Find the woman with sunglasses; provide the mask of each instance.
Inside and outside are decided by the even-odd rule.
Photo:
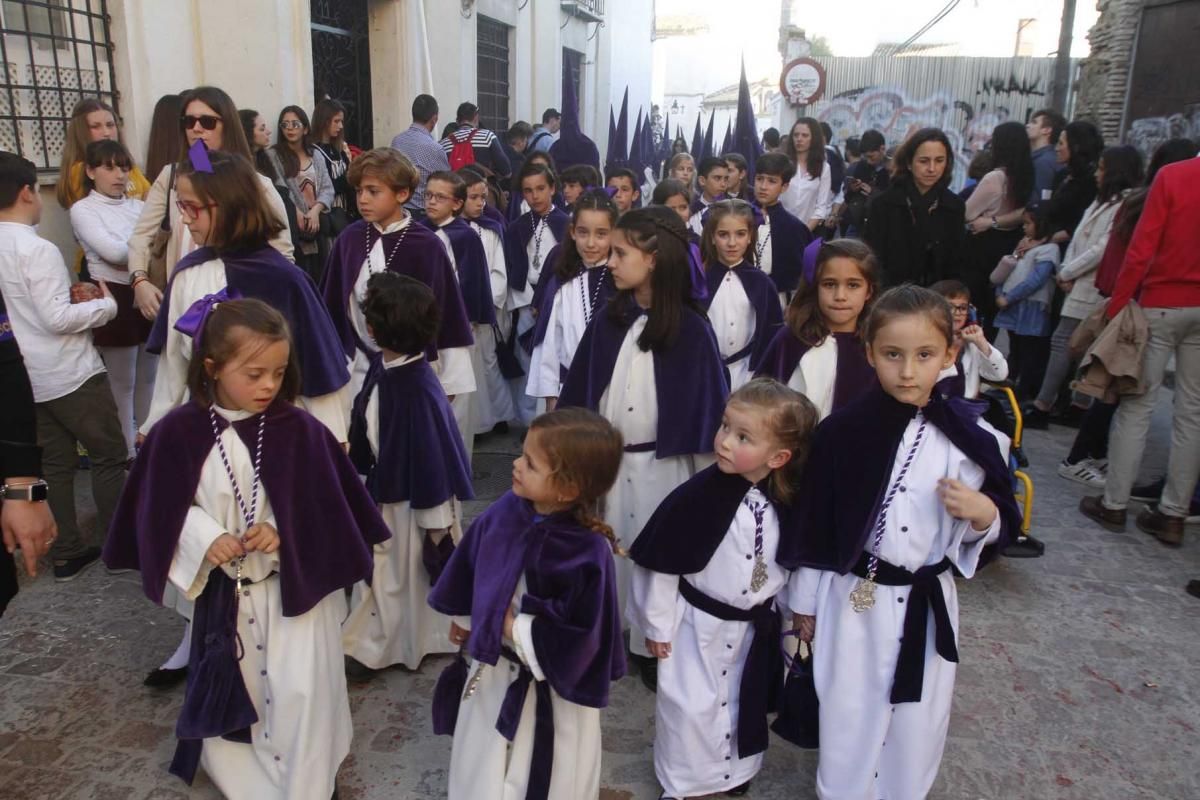
[[[324,262],[323,255],[328,249],[328,211],[333,205],[335,194],[329,171],[317,159],[311,138],[309,119],[304,110],[294,105],[288,105],[280,113],[275,144],[266,150],[277,175],[276,185],[285,190],[296,209],[298,236],[294,241],[296,263],[315,279],[319,282]],[[327,231],[322,234],[323,222]]]
[[[129,270],[139,311],[148,319],[154,320],[162,299],[162,291],[147,279],[152,245],[160,229],[169,230],[165,257],[169,274],[177,262],[197,248],[177,209],[176,164],[169,164],[160,172],[145,198],[145,204],[129,243]],[[181,96],[182,115],[180,119],[180,161],[186,160],[188,149],[198,140],[202,140],[208,149],[236,154],[252,162],[251,152],[245,137],[236,107],[227,93],[216,87],[202,86],[184,92]],[[293,246],[286,227],[287,215],[282,201],[270,180],[260,176],[259,183],[268,206],[284,228],[270,239],[270,244],[288,258],[293,259]]]

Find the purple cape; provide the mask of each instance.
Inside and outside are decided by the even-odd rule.
[[[403,242],[389,266],[390,270],[420,280],[432,289],[441,309],[441,324],[437,339],[426,351],[427,360],[436,361],[438,350],[470,346],[473,342],[466,311],[449,258],[442,243],[433,232],[421,225],[410,223],[405,229]],[[346,357],[353,358],[356,347],[370,353],[365,343],[359,340],[347,311],[355,284],[374,245],[381,234],[365,221],[358,220],[347,227],[337,238],[330,253],[320,289]],[[388,257],[401,232],[382,235],[384,255]]]
[[[535,300],[535,307],[539,309],[536,325],[533,331],[532,346],[535,347],[544,342],[555,297],[562,287],[556,272],[552,272],[547,279],[539,282],[539,286],[535,293],[535,299],[538,293],[543,292],[540,304]],[[607,266],[585,269],[587,277],[587,296],[590,300],[595,295],[596,301],[592,313],[593,317],[604,313],[608,303],[617,291],[609,270]],[[597,284],[600,279],[604,281],[596,295]]]
[[[367,489],[375,500],[381,503],[409,502],[414,509],[434,508],[453,497],[463,500],[473,499],[470,462],[447,397],[431,367],[424,359],[389,369],[384,367],[382,353],[373,356],[362,390],[354,402],[350,432],[350,457],[360,473],[367,476]],[[372,390],[376,387],[378,391],[379,448],[381,459],[377,460],[368,441],[366,411]]]
[[[739,278],[755,313],[755,330],[747,347],[725,359],[725,363],[732,364],[748,354],[752,364],[757,364],[783,322],[782,311],[775,285],[765,273],[747,261],[743,261],[732,269],[718,262],[705,268],[707,295],[701,302],[706,309],[710,306],[726,274],[731,271]]]
[[[523,291],[527,286],[530,266],[527,250],[528,243],[532,239],[537,220],[535,214],[531,211],[520,216],[508,226],[504,239],[506,263],[510,288],[518,292]],[[553,206],[545,218],[550,230],[558,243],[562,241],[571,218],[558,208]],[[543,257],[542,269],[545,269],[549,263],[549,249]]]
[[[776,204],[763,209],[770,222],[770,246],[772,257],[771,280],[775,283],[778,292],[792,292],[796,290],[803,271],[803,251],[814,237],[807,225],[785,209],[781,203]]]
[[[687,575],[700,572],[706,567],[725,536],[745,495],[753,485],[740,475],[723,473],[715,463],[699,472],[671,492],[658,507],[631,547],[628,556],[641,567],[664,574]],[[765,480],[757,486],[770,500],[780,518],[780,536],[792,533],[793,528],[782,523],[788,508],[772,499]]]
[[[799,527],[778,550],[777,563],[790,570],[802,566],[847,573],[864,552],[890,477],[901,436],[918,409],[898,401],[877,387],[826,418],[816,430],[790,523]],[[999,542],[986,548],[981,566],[1018,533],[1022,518],[1014,498],[1011,475],[995,438],[977,423],[983,404],[958,398],[945,399],[935,394],[922,411],[928,420],[968,457],[982,468],[986,477],[980,490],[996,504],[1002,521]]]
[[[267,409],[261,472],[262,487],[272,505],[281,542],[279,553],[283,615],[302,616],[331,592],[371,578],[372,568],[371,546],[389,539],[390,533],[346,455],[325,426],[304,411],[278,399]],[[199,484],[202,467],[215,444],[208,408],[190,401],[167,414],[150,432],[130,473],[109,529],[103,560],[112,569],[140,569],[144,592],[154,602],[160,604],[183,524]],[[246,446],[254,449],[259,422],[257,416],[233,424]],[[218,416],[219,427],[228,423]]]
[[[711,326],[701,314],[685,308],[681,315],[680,329],[672,347],[652,353],[659,415],[655,448],[657,458],[712,452],[713,440],[729,395],[728,380]],[[607,309],[595,317],[584,333],[562,387],[558,405],[562,407],[576,406],[598,411],[601,397],[609,385],[618,355],[629,328],[639,311],[629,299],[621,322],[613,320]],[[619,295],[613,302],[623,302]]]
[[[856,333],[833,333],[837,348],[837,361],[833,395],[832,411],[836,411],[868,390],[878,385],[876,373],[867,360],[865,345]],[[795,336],[785,324],[775,335],[755,367],[755,376],[767,376],[787,385],[802,358],[811,348]]]
[[[540,315],[544,309],[547,295],[553,303],[553,295],[559,285],[556,272],[557,264],[563,253],[563,247],[560,241],[548,253],[543,264],[543,271],[538,283],[535,287],[530,305]],[[540,341],[534,333],[530,341],[530,345],[527,349],[531,352],[533,345]],[[555,288],[551,291],[550,286],[552,282]]]
[[[448,236],[457,271],[459,287],[469,321],[481,325],[494,325],[496,321],[492,300],[490,278],[486,256],[481,239],[463,218],[456,218],[441,228]],[[437,226],[426,218],[423,223],[436,234]]]
[[[271,247],[265,246],[255,251],[218,253],[212,248],[202,247],[180,260],[175,268],[147,343],[147,351],[160,354],[166,342],[171,293],[176,276],[187,269],[218,258],[224,263],[227,285],[245,297],[261,300],[279,311],[287,320],[294,344],[301,375],[301,395],[316,398],[336,391],[350,381],[345,358],[339,349],[337,334],[309,276]]]
[[[607,706],[610,683],[624,675],[626,667],[614,560],[607,538],[579,524],[570,514],[537,515],[531,503],[508,492],[495,502],[471,525],[429,595],[429,605],[447,615],[471,617],[471,633],[467,646],[472,659],[495,666],[501,655],[504,618],[522,573],[527,581],[519,612],[533,614],[532,636],[537,659],[552,689],[567,701],[598,709]]]

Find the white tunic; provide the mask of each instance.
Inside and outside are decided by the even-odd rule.
[[[496,351],[497,342],[494,329],[489,326],[473,326],[479,370],[476,374],[477,398],[476,434],[488,433],[498,423],[512,419],[515,415],[512,395],[499,367]],[[472,221],[470,225],[481,238],[487,259],[492,297],[498,325],[506,329],[506,304],[508,295],[507,274],[502,240],[498,234]]]
[[[238,599],[238,634],[245,650],[239,668],[259,720],[251,727],[252,745],[215,738],[204,739],[200,764],[223,795],[231,800],[328,800],[334,789],[337,770],[350,749],[352,726],[344,670],[340,623],[346,612],[343,592],[332,592],[306,613],[297,617],[283,617],[280,578],[270,574],[279,569],[279,555],[254,552],[246,557],[242,574],[252,582]],[[240,536],[246,527],[218,450],[215,446],[203,464],[194,503],[187,515],[169,573],[170,582],[191,601],[200,595],[213,568],[204,558],[211,543],[226,531]],[[254,475],[252,454],[230,425],[220,435],[243,495],[250,493]],[[256,520],[276,525],[269,499],[260,487]],[[248,413],[217,409],[222,416],[232,421],[249,417]],[[268,421],[264,459],[270,456],[270,425]],[[232,578],[236,573],[230,564],[220,567]]]
[[[557,243],[553,233],[544,221],[539,221],[540,239],[536,235],[530,238],[526,250],[529,266],[527,287],[520,292],[510,292],[510,308],[519,309],[515,333],[509,334],[521,337],[536,326],[536,310],[532,308],[533,289],[546,267],[547,256]],[[514,351],[525,374],[509,381],[518,422],[527,426],[537,414],[541,406],[537,398],[526,395],[527,377],[530,372],[530,355],[518,341]],[[540,259],[540,266],[534,265]]]
[[[370,275],[387,270],[386,255],[383,248],[383,238],[379,237],[361,268],[347,303],[348,316],[359,339],[374,353],[378,349],[368,333],[365,320],[359,304],[366,298],[367,285]],[[447,394],[451,396],[475,391],[474,375],[471,366],[469,346],[438,350],[438,359],[430,364]],[[356,349],[351,372],[352,397],[357,396],[365,379],[369,363],[368,355]],[[384,229],[375,224],[377,231],[385,234],[399,231],[411,223],[412,217],[408,216]]]
[[[814,677],[820,704],[820,754],[816,791],[821,800],[894,800],[926,797],[937,775],[948,727],[956,666],[936,654],[932,613],[929,618],[922,701],[892,705],[889,701],[911,586],[876,586],[874,607],[864,613],[854,613],[848,597],[860,579],[852,575],[803,568],[794,572],[789,584],[789,607],[796,613],[815,614]],[[998,519],[984,532],[974,531],[970,522],[949,516],[937,495],[937,481],[944,477],[956,478],[976,490],[983,484],[983,471],[951,443],[935,426],[929,424],[903,484],[905,491],[896,493],[888,514],[879,554],[884,561],[914,571],[948,557],[965,577],[973,577],[983,546],[998,539],[1000,528]],[[958,631],[958,602],[953,574],[948,570],[938,575],[952,624]],[[920,414],[905,429],[888,485],[894,483],[919,426]],[[988,427],[1007,453],[1007,438]]]
[[[616,482],[600,505],[605,522],[612,527],[621,547],[628,550],[661,502],[673,490],[706,465],[705,458],[685,455],[659,459],[651,452],[624,452]],[[656,441],[659,415],[653,366],[653,353],[638,348],[637,341],[649,318],[642,314],[630,327],[620,348],[609,384],[600,400],[598,411],[620,431],[627,446]],[[619,556],[616,560],[619,598],[624,610],[629,589],[632,562]],[[637,655],[647,655],[642,633],[633,628],[630,635],[631,650]]]
[[[736,751],[741,679],[755,630],[750,622],[721,620],[695,608],[678,593],[679,576],[653,572],[634,565],[627,617],[653,641],[672,643],[671,656],[659,661],[654,752],[655,772],[666,795],[682,798],[719,793],[751,780],[762,766],[764,753],[741,759]],[[741,503],[728,530],[705,569],[684,579],[707,596],[739,609],[749,609],[764,603],[785,587],[789,574],[774,562],[779,540],[779,521],[774,509],[757,488],[751,488],[746,499],[766,505],[763,521],[763,554],[768,572],[767,583],[757,592],[750,589],[754,561],[756,525],[752,511]]]
[[[226,288],[228,284],[223,263],[218,257],[175,274],[171,287],[169,313],[166,321],[167,333],[165,345],[159,359],[153,395],[149,412],[139,431],[146,435],[159,419],[188,400],[187,375],[193,352],[193,338],[175,330],[175,324],[197,300]],[[347,383],[337,391],[317,397],[298,397],[296,404],[310,413],[325,425],[339,442],[347,442],[351,401],[351,385]]]
[[[701,192],[699,199],[702,204],[702,208],[692,214],[689,218],[687,227],[698,236],[702,236],[703,232],[704,216],[713,201],[708,200]]]
[[[1008,365],[1004,356],[995,345],[991,345],[989,355],[984,356],[980,348],[970,342],[964,342],[960,357],[962,365],[965,388],[964,397],[973,399],[978,397],[982,380],[1001,382],[1008,377]],[[953,364],[939,373],[939,380],[955,376],[957,372],[957,366]]]
[[[558,397],[561,385],[560,377],[571,364],[583,334],[595,313],[603,313],[603,305],[599,305],[593,310],[592,305],[595,298],[590,288],[586,270],[559,288],[554,298],[544,340],[535,346],[531,356],[526,394],[531,397]],[[598,265],[586,266],[587,270],[607,269],[605,261]],[[601,281],[611,281],[611,276],[603,275]]]
[[[771,236],[771,225],[769,216],[763,211],[763,222],[757,227],[756,263],[760,270],[770,276],[773,265],[773,242]]]
[[[474,390],[451,395],[451,406],[469,459],[473,453],[473,448],[477,422],[477,412],[475,400]],[[474,343],[467,348],[472,372],[472,378],[475,388],[481,385],[482,362],[478,353],[478,329],[483,326],[470,323]],[[451,263],[457,287],[461,295],[457,261],[448,235],[443,228],[456,218],[452,218],[435,229],[435,234],[443,246]]]
[[[457,498],[430,509],[412,509],[408,502],[382,504],[380,511],[393,535],[387,541],[374,546],[374,566],[371,586],[361,582],[355,585],[352,599],[353,609],[343,626],[343,643],[346,654],[372,669],[382,669],[398,663],[415,671],[427,654],[456,652],[457,648],[450,643],[448,635],[450,619],[431,608],[426,601],[431,584],[422,560],[423,541],[427,530],[447,529],[455,544],[462,538],[461,511]],[[379,452],[379,413],[377,387],[372,393],[365,410],[368,442],[376,459],[388,459],[390,454]],[[385,369],[395,368],[423,357],[418,356],[385,363]]]
[[[833,199],[829,163],[825,161],[819,178],[812,178],[803,162],[797,166],[797,171],[780,198],[781,205],[807,226],[813,219],[826,219],[831,211]]]
[[[733,270],[728,270],[716,291],[708,310],[708,315],[718,342],[718,349],[724,361],[750,345],[756,329],[756,315],[740,278]],[[736,361],[726,364],[730,374],[730,392],[735,391],[751,379],[751,354],[748,353]]]
[[[834,390],[837,374],[838,346],[834,336],[827,336],[819,345],[806,351],[787,382],[788,387],[805,395],[814,406],[818,413],[818,421],[822,420],[832,412]]]
[[[502,656],[495,666],[470,661],[468,687],[478,672],[479,678],[474,692],[461,700],[454,735],[448,781],[448,800],[524,800],[532,761],[536,706],[536,687],[530,683],[514,740],[510,744],[496,729],[496,722],[509,685],[519,677],[518,667]],[[600,793],[601,744],[600,710],[571,703],[550,689],[554,731],[553,761],[548,796],[556,800],[594,800]],[[529,667],[535,681],[544,681],[545,677],[537,661],[532,638],[533,615],[517,613],[514,625],[514,640],[503,641]],[[522,575],[514,596],[514,614],[525,592],[525,580]],[[455,619],[460,626],[469,627],[469,620]]]

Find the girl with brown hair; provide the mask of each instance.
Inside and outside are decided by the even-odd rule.
[[[120,130],[114,109],[98,98],[84,98],[76,103],[67,126],[64,146],[60,159],[60,173],[56,188],[58,203],[67,211],[77,201],[88,195],[89,188],[85,186],[83,162],[88,143],[107,139],[120,142]],[[125,195],[131,198],[142,200],[150,188],[149,180],[134,164],[129,171]]]

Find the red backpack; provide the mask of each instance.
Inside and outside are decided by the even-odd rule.
[[[476,160],[474,152],[473,139],[475,132],[479,129],[473,128],[468,131],[466,138],[457,141],[455,134],[451,138],[453,145],[448,158],[451,170],[457,170],[463,166],[474,164]]]

